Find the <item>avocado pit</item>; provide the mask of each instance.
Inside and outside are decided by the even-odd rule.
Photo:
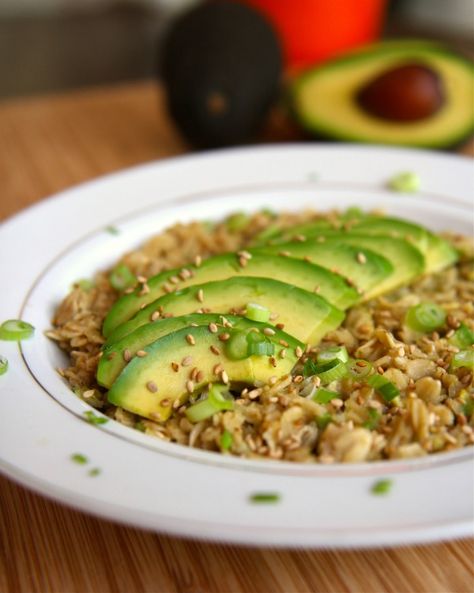
[[[400,65],[385,71],[370,81],[357,93],[356,100],[360,107],[372,116],[382,119],[397,122],[414,122],[431,117],[441,108],[445,100],[445,96],[441,78],[434,70],[423,64],[414,62]]]

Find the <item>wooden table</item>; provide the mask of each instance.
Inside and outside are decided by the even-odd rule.
[[[255,593],[334,592],[389,593],[427,592],[473,593],[474,589],[474,542],[469,540],[432,545],[381,549],[370,551],[293,551],[264,548],[255,549],[185,540],[122,526],[75,511],[36,495],[4,478],[0,478],[0,592],[5,593],[57,592],[62,593],[217,592]],[[187,150],[165,115],[161,90],[150,82],[34,99],[10,101],[0,105],[0,220],[55,192],[92,177],[144,161],[176,155]]]

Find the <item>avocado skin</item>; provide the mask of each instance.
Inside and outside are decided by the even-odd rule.
[[[383,59],[386,54],[388,58],[396,51],[409,51],[410,60],[423,60],[423,54],[428,54],[434,58],[438,56],[445,57],[464,70],[472,86],[474,78],[474,65],[471,60],[438,43],[425,40],[407,39],[380,42],[334,59],[320,66],[308,69],[295,78],[285,94],[288,110],[295,122],[299,124],[306,140],[316,139],[328,142],[351,142],[401,145],[410,147],[436,149],[448,151],[462,146],[474,134],[474,119],[472,111],[466,115],[466,121],[464,127],[454,133],[450,130],[446,130],[445,136],[429,141],[421,135],[417,140],[405,141],[393,141],[361,135],[359,130],[354,127],[342,130],[334,126],[332,121],[315,121],[311,115],[298,107],[298,100],[301,90],[313,76],[329,69],[339,69],[343,77],[344,68],[354,68],[360,63],[373,59]],[[354,111],[363,112],[354,95]]]
[[[253,138],[264,120],[270,106],[278,94],[282,69],[282,54],[278,39],[271,26],[259,12],[236,2],[207,2],[187,12],[172,25],[162,47],[162,59],[159,71],[165,87],[169,112],[178,127],[187,140],[196,147],[210,148],[243,143]]]

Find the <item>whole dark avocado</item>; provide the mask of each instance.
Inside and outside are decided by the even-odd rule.
[[[187,140],[196,147],[209,148],[243,143],[252,140],[264,122],[267,113],[272,103],[278,95],[282,70],[282,54],[277,36],[271,26],[258,11],[237,2],[206,2],[186,12],[172,24],[163,42],[159,74],[164,83],[169,112],[177,126]]]

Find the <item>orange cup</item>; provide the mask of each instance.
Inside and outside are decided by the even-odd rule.
[[[379,37],[383,22],[387,0],[240,0],[262,11],[274,25],[281,39],[287,68],[292,71],[320,62],[354,48],[374,41]]]

